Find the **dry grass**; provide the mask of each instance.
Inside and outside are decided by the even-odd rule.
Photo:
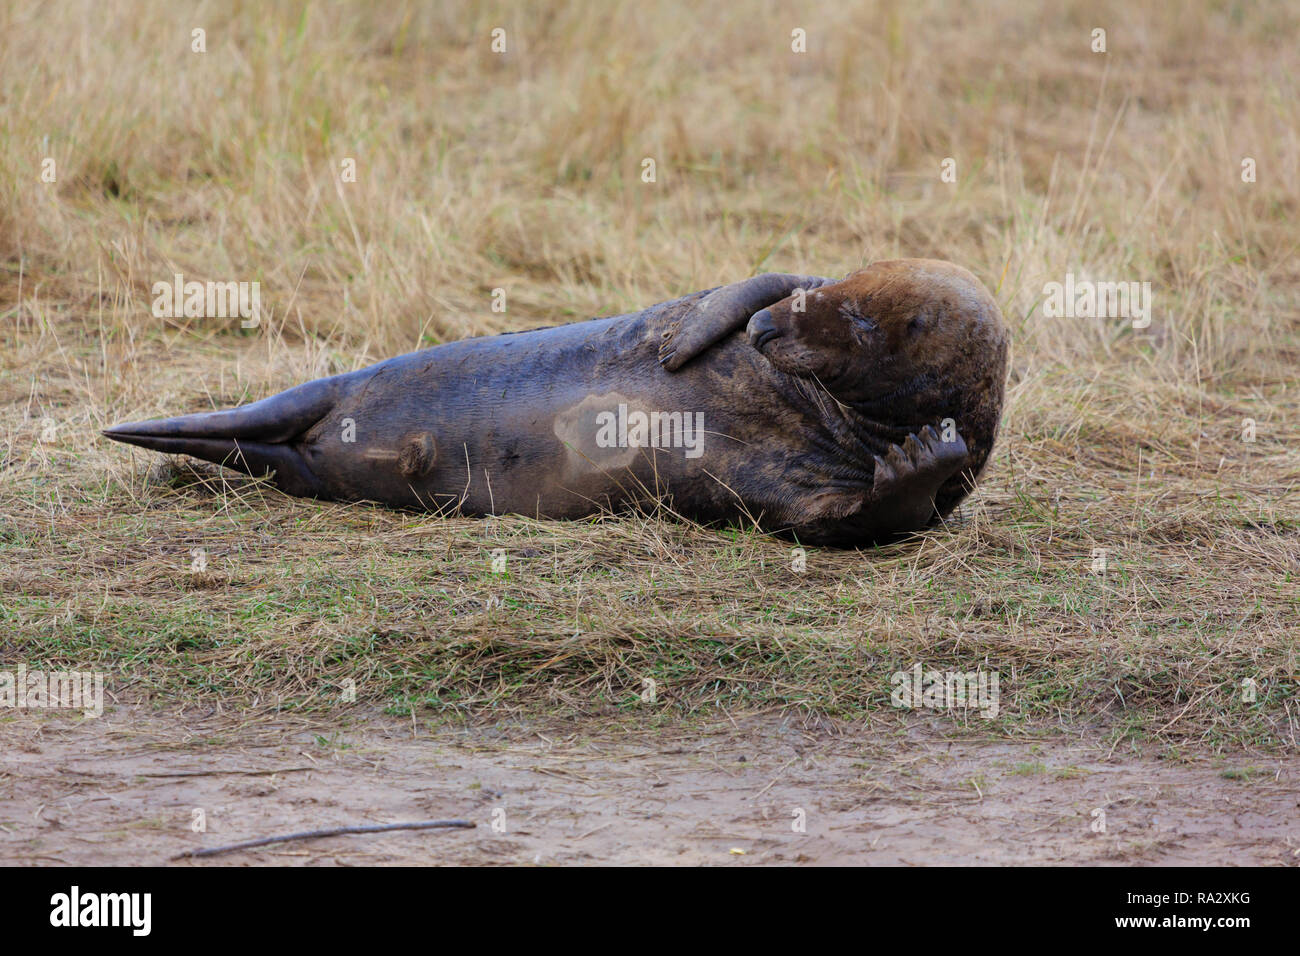
[[[13,4],[0,11],[0,337],[0,647],[4,658],[105,667],[115,692],[156,698],[335,707],[340,682],[356,679],[360,699],[454,714],[646,712],[635,702],[646,676],[658,681],[658,713],[674,717],[778,706],[887,720],[890,673],[915,663],[1002,672],[1003,726],[1191,741],[1295,745],[1296,723],[1300,328],[1300,23],[1284,6],[1073,4],[1036,14],[997,1],[967,12],[938,3],[704,6],[700,4],[336,5]],[[569,524],[447,521],[284,499],[247,483],[215,487],[146,479],[151,457],[108,446],[95,433],[105,423],[234,403],[427,343],[623,311],[766,269],[837,274],[890,255],[940,256],[970,266],[996,293],[1014,333],[1009,411],[985,484],[954,527],[879,553],[812,552],[805,575],[789,571],[789,546],[741,531],[718,533],[642,516]],[[271,318],[253,333],[228,320],[153,318],[150,286],[178,271],[192,279],[259,281]],[[1152,283],[1156,309],[1148,330],[1117,320],[1044,318],[1041,288],[1065,275]],[[511,556],[506,576],[491,573],[487,555],[500,546]],[[494,26],[508,29],[505,56],[487,50]],[[790,53],[791,28],[808,30],[808,54]],[[1094,26],[1108,29],[1105,56],[1088,50]],[[490,312],[492,288],[508,290],[508,314]],[[338,182],[343,157],[357,159],[357,183]],[[958,184],[940,183],[939,163],[957,159]],[[190,53],[192,28],[206,28],[208,53]],[[193,547],[207,550],[208,571],[189,573]],[[42,158],[56,159],[57,184],[40,182]],[[1257,160],[1258,182],[1241,182],[1242,157]],[[1108,551],[1108,574],[1091,573],[1094,548]],[[657,160],[658,182],[640,182],[645,156]],[[1256,679],[1259,700],[1243,703],[1238,685]],[[1243,418],[1257,420],[1257,442],[1241,441]]]

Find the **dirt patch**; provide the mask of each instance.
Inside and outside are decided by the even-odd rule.
[[[445,818],[473,820],[476,829],[346,836],[275,845],[181,865],[536,864],[1015,864],[1297,864],[1300,860],[1300,758],[1234,756],[1174,761],[1119,754],[1067,739],[1033,742],[946,740],[934,727],[918,727],[905,734],[809,727],[769,718],[711,733],[557,736],[535,729],[432,731],[380,715],[352,725],[276,718],[247,721],[123,706],[94,721],[21,713],[0,724],[0,745],[6,755],[0,785],[0,862],[7,864],[158,864],[187,849],[315,828]],[[202,811],[206,832],[194,832],[195,811]]]

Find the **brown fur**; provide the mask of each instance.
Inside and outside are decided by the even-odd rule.
[[[834,397],[860,411],[870,422],[870,432],[896,445],[926,425],[953,419],[969,450],[970,462],[942,485],[936,502],[939,516],[946,516],[968,492],[986,465],[996,437],[1004,396],[1010,338],[998,307],[982,284],[966,269],[942,260],[901,259],[880,261],[808,296],[804,315],[792,312],[793,297],[768,308],[779,336],[764,347],[763,353],[779,371],[820,381]]]

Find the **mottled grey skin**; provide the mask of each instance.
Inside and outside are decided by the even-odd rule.
[[[747,520],[806,542],[855,546],[923,528],[955,507],[988,457],[1001,408],[1007,340],[996,305],[969,272],[927,259],[878,263],[844,281],[772,274],[615,317],[447,344],[311,383],[240,409],[118,426],[105,432],[111,438],[167,452],[186,453],[258,474],[273,470],[275,483],[289,494],[479,515],[514,513],[565,520],[662,500],[677,513],[702,523]],[[690,459],[681,447],[600,448],[596,415],[623,404],[631,411],[704,413],[703,454]],[[961,393],[973,386],[987,392],[974,402]],[[796,309],[798,288],[807,289],[804,312]]]

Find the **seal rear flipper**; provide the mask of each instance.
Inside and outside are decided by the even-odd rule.
[[[298,440],[336,406],[341,375],[304,384],[241,408],[118,425],[101,432],[110,439],[170,454],[182,454],[234,468],[256,477],[274,471],[274,484],[289,495],[327,497],[325,488],[295,446]]]
[[[716,289],[702,298],[667,330],[659,347],[659,362],[668,371],[673,372],[733,332],[745,328],[753,314],[792,295],[799,289],[809,291],[841,281],[831,278],[768,273]]]

